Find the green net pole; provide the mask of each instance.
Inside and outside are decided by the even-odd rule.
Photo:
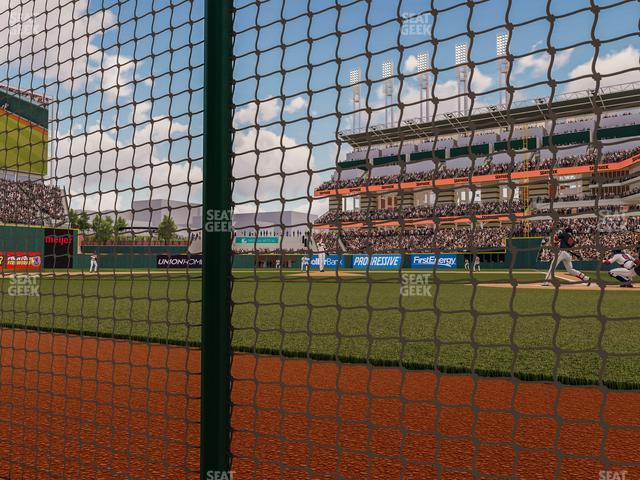
[[[230,296],[231,256],[230,210],[231,200],[231,108],[232,52],[231,30],[232,24],[232,0],[208,0],[205,7],[205,62],[204,173],[203,208],[204,214],[203,245],[204,265],[203,278],[201,428],[201,479],[215,478],[214,472],[227,472],[230,468],[229,450],[230,364],[230,327],[231,307]]]

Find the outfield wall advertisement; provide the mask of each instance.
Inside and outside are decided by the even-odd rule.
[[[398,270],[402,265],[402,254],[376,254],[372,255],[353,255],[353,269],[377,269]]]
[[[74,231],[67,229],[52,229],[48,228],[44,230],[44,268],[73,268],[74,248]]]
[[[457,268],[457,254],[413,254],[411,257],[411,268],[434,268],[453,269]]]
[[[0,270],[6,269],[25,270],[40,270],[42,267],[42,256],[40,252],[0,252]]]
[[[202,268],[203,260],[202,255],[157,255],[156,262],[157,268],[193,268],[197,269]]]
[[[325,264],[324,268],[330,269],[341,268],[345,268],[345,257],[343,256],[338,257],[337,255],[325,255]],[[319,263],[318,256],[314,255],[311,260],[311,268],[315,269],[319,269]]]

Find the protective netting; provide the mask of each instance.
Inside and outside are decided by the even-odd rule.
[[[201,285],[203,120],[204,8],[203,1],[10,0],[0,3],[0,478],[14,479],[91,478],[198,478],[200,473]]]
[[[235,1],[233,32],[233,270],[231,459],[236,478],[634,478],[640,474],[640,411],[639,288],[632,288],[639,270],[640,118],[639,13],[637,1],[575,0],[381,1],[274,1]]]

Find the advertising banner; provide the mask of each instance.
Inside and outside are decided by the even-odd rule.
[[[411,268],[434,268],[436,265],[436,258],[437,260],[437,268],[449,269],[453,269],[457,268],[457,256],[454,254],[413,254],[411,257]]]
[[[0,252],[0,269],[32,270],[38,270],[42,268],[42,256],[40,252]]]
[[[402,255],[398,254],[375,254],[373,255],[354,255],[353,260],[353,268],[358,269],[386,269],[395,270],[400,269],[402,262]]]
[[[202,255],[188,255],[184,254],[182,255],[157,255],[157,261],[156,268],[202,268],[203,259]]]
[[[44,232],[44,268],[65,268],[63,269],[73,268],[74,246],[74,234],[73,230],[63,229],[57,229],[47,228]]]
[[[280,239],[279,237],[271,236],[260,237],[248,236],[242,237],[235,237],[235,244],[275,244],[279,243]]]
[[[327,269],[344,268],[345,264],[344,257],[338,257],[338,255],[325,255],[325,264],[324,268]],[[313,255],[311,262],[311,268],[319,269],[319,261],[317,255]]]

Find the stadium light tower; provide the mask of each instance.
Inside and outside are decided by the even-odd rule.
[[[384,81],[385,111],[385,126],[388,127],[392,126],[394,122],[394,114],[392,106],[393,104],[393,80],[392,76],[393,68],[393,61],[385,61],[382,65],[382,77]]]
[[[507,52],[507,45],[509,38],[508,34],[501,34],[496,37],[496,52],[498,59],[498,70],[499,92],[499,104],[507,104],[507,93],[506,89],[507,85],[507,80],[508,64],[506,56]]]
[[[420,106],[420,121],[423,122],[428,120],[429,116],[429,86],[428,71],[429,57],[428,53],[420,53],[417,57],[417,69],[419,73]],[[423,113],[423,105],[424,107],[424,116]]]
[[[463,105],[465,114],[468,113],[468,69],[467,65],[468,59],[468,55],[467,44],[460,44],[455,46],[455,64],[457,68],[458,98],[458,114],[462,113],[462,107]]]
[[[349,78],[349,82],[351,87],[353,107],[353,129],[358,132],[361,128],[361,95],[360,84],[361,72],[359,67],[357,69],[350,71]]]

